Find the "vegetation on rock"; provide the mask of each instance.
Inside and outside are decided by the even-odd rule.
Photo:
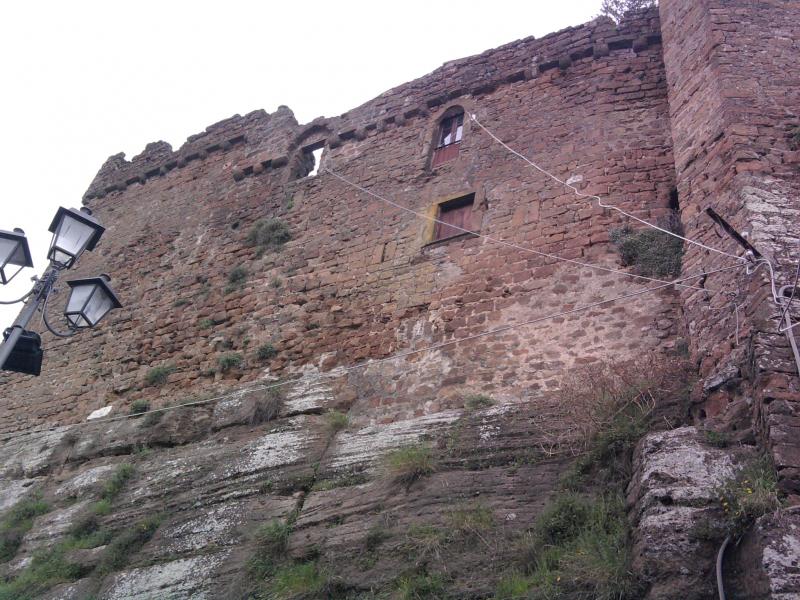
[[[612,230],[610,234],[611,241],[615,245],[624,266],[633,266],[635,272],[643,276],[660,278],[677,277],[681,272],[683,249],[683,241],[662,231],[650,228],[634,229],[626,225],[620,228]],[[657,223],[662,229],[676,233],[681,234],[681,223],[676,215],[666,220]]]
[[[177,369],[172,365],[165,365],[152,368],[148,371],[145,377],[145,381],[148,386],[159,386],[165,384],[169,375]]]
[[[727,529],[729,534],[736,538],[741,536],[758,518],[779,508],[781,504],[778,488],[777,474],[773,465],[765,455],[749,462],[737,473],[735,477],[724,483],[719,490],[720,501],[727,521]]]
[[[433,473],[436,468],[436,462],[430,447],[422,444],[417,444],[400,447],[387,453],[384,457],[384,464],[388,475],[395,482],[408,486],[422,477]]]
[[[22,538],[31,528],[35,517],[49,512],[50,506],[37,495],[24,499],[15,504],[4,518],[0,522],[0,562],[4,562],[13,558],[22,542]]]
[[[279,249],[291,239],[291,234],[287,224],[279,219],[271,219],[267,220],[259,220],[254,224],[248,234],[246,240],[249,245],[257,248],[257,255],[260,256],[267,251],[274,251]]]

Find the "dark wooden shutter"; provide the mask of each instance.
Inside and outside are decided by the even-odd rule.
[[[472,232],[472,202],[451,207],[443,206],[440,211],[439,220],[442,221],[435,224],[434,235],[434,240],[440,240],[459,235],[464,233],[463,228]],[[456,226],[462,229],[456,229],[450,225]]]

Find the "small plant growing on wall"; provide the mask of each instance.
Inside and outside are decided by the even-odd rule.
[[[792,151],[800,150],[800,127],[795,127],[790,131],[789,136],[789,146]]]
[[[274,346],[270,343],[266,343],[259,346],[256,353],[258,360],[263,361],[269,360],[275,357],[278,353]]]
[[[246,241],[249,245],[257,248],[257,255],[259,257],[268,251],[277,251],[286,243],[291,239],[291,234],[287,224],[283,221],[279,219],[270,219],[268,220],[259,220],[253,225],[247,236]]]
[[[144,413],[148,411],[150,407],[149,401],[143,399],[139,399],[132,402],[130,406],[129,413],[132,415],[140,414]]]
[[[218,357],[218,364],[221,372],[225,373],[233,369],[240,368],[244,362],[242,355],[238,353],[227,353]]]
[[[397,483],[409,486],[418,479],[434,472],[436,468],[436,462],[430,447],[422,444],[416,444],[398,448],[387,453],[384,458],[385,469],[390,478]]]
[[[168,376],[176,370],[173,365],[164,365],[152,368],[148,371],[145,377],[146,384],[149,386],[159,386],[164,385],[167,381]]]
[[[611,242],[615,245],[624,266],[632,266],[637,274],[651,277],[677,277],[681,271],[683,248],[683,241],[662,231],[650,228],[634,229],[626,225],[621,228],[613,229],[610,233]],[[681,224],[676,214],[669,218],[656,223],[664,229],[681,235]]]
[[[224,289],[224,293],[227,294],[241,288],[248,277],[248,271],[241,265],[234,268],[228,275],[228,283]]]

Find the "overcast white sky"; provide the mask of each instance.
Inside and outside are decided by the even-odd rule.
[[[336,116],[395,86],[428,73],[447,61],[466,56],[530,35],[539,36],[593,19],[602,0],[455,2],[404,0],[398,3],[306,0],[302,2],[192,1],[48,1],[4,3],[0,19],[0,108],[4,133],[0,147],[0,229],[23,228],[31,242],[35,269],[23,271],[12,284],[0,289],[0,299],[9,299],[25,293],[30,277],[43,269],[50,235],[46,230],[58,205],[80,207],[81,197],[105,158],[122,150],[130,160],[150,141],[165,140],[177,149],[189,136],[224,118],[262,108],[270,112],[285,103],[302,123],[321,115]],[[18,307],[0,307],[0,328],[11,325]]]

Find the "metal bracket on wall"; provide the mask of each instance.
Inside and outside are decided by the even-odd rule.
[[[722,227],[725,232],[747,251],[751,252],[755,259],[760,259],[764,256],[749,242],[739,233],[722,217],[711,208],[709,206],[705,211],[713,221]]]

